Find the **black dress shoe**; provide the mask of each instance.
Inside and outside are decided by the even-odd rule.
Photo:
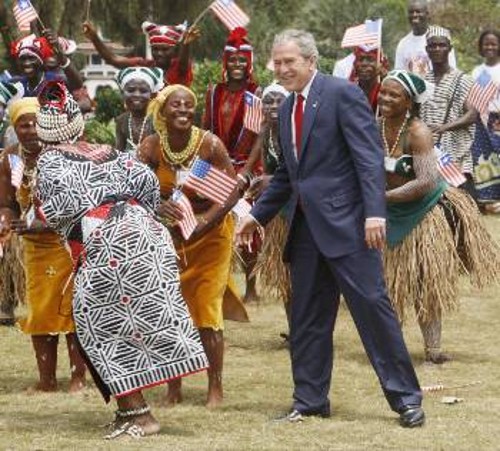
[[[401,409],[399,413],[400,415],[399,421],[401,426],[408,428],[420,427],[424,424],[425,420],[425,415],[424,411],[421,406],[417,405],[408,405]]]

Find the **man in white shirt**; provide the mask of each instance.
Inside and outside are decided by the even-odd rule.
[[[410,0],[408,4],[408,17],[412,31],[400,40],[396,49],[394,69],[406,70],[424,77],[432,69],[432,65],[426,50],[427,41],[426,36],[429,26],[429,21],[430,15],[427,0]],[[452,69],[456,68],[456,60],[454,51],[452,50],[449,55],[449,64]]]

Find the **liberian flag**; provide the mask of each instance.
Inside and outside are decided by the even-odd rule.
[[[187,177],[184,182],[184,186],[194,190],[197,194],[205,197],[220,205],[224,205],[230,195],[231,195],[237,184],[236,180],[229,176],[206,161],[199,158],[196,158]]]
[[[475,81],[468,95],[467,100],[468,105],[472,107],[478,111],[482,117],[487,115],[489,103],[494,99],[498,92],[499,88],[492,79],[491,75],[484,69]]]
[[[379,45],[381,40],[382,24],[382,19],[375,20],[366,20],[364,24],[348,28],[345,32],[341,45],[342,48],[352,47],[356,47],[360,45]]]
[[[183,218],[178,224],[182,235],[185,240],[188,240],[197,226],[197,221],[195,216],[190,202],[186,195],[179,190],[175,190],[172,195],[172,200],[177,203],[183,212]]]
[[[11,183],[15,188],[19,189],[21,185],[23,177],[24,169],[24,163],[22,159],[17,155],[13,154],[9,154],[8,157],[10,166],[11,174]]]
[[[466,182],[466,178],[459,170],[454,163],[452,158],[450,154],[446,152],[442,152],[438,149],[439,153],[437,161],[437,167],[439,172],[445,181],[452,186],[457,187],[461,185]]]
[[[245,101],[245,106],[243,122],[243,126],[248,129],[258,134],[260,133],[262,125],[263,117],[262,107],[262,103],[261,99],[250,92],[245,90],[244,103]]]
[[[210,6],[210,8],[213,12],[230,31],[238,27],[245,27],[250,21],[249,16],[232,0],[215,0]]]
[[[29,0],[16,0],[13,9],[13,13],[19,29],[21,31],[30,31],[30,23],[38,18],[38,15],[36,11]]]
[[[238,219],[238,220],[246,216],[250,213],[251,209],[252,208],[250,204],[246,199],[242,198],[241,197],[232,209],[232,210],[236,215]]]

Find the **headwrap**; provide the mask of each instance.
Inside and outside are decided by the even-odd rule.
[[[46,83],[38,97],[40,105],[40,109],[37,115],[37,123],[36,127],[39,138],[46,143],[73,143],[83,134],[84,128],[84,120],[80,108],[67,89],[63,82],[59,81],[51,81]]]
[[[11,123],[15,126],[20,117],[26,114],[36,114],[39,110],[39,103],[37,97],[24,97],[24,98],[13,101],[9,106],[8,110]]]
[[[172,94],[177,90],[181,90],[190,94],[194,101],[195,107],[197,103],[196,96],[194,92],[186,86],[178,84],[173,85],[169,85],[162,89],[158,94],[151,102],[148,109],[148,114],[152,116],[153,124],[155,129],[159,134],[166,133],[167,129],[166,121],[162,113],[163,106],[170,96]]]
[[[435,37],[446,37],[451,44],[451,34],[449,30],[443,27],[434,25],[430,25],[426,33],[426,40],[428,41],[430,38]]]
[[[163,78],[163,70],[157,67],[128,67],[119,71],[116,77],[116,81],[122,91],[124,90],[125,86],[129,81],[137,79],[137,80],[141,80],[147,83],[152,93],[156,93],[162,89],[164,85]]]
[[[372,56],[375,60],[379,54],[378,45],[362,45],[355,47],[354,52],[354,57],[353,66],[351,74],[349,78],[351,81],[355,81],[357,78],[355,67],[356,62],[361,56],[366,55]],[[389,68],[389,64],[387,58],[384,53],[382,49],[380,49],[380,65],[387,70]]]
[[[148,34],[149,38],[150,45],[159,44],[165,44],[171,46],[176,46],[180,41],[183,35],[187,28],[186,23],[171,26],[167,25],[160,25],[147,21],[143,22],[141,27],[144,33]]]
[[[247,78],[251,79],[253,70],[253,49],[247,37],[247,30],[241,27],[237,27],[231,31],[227,39],[223,55],[223,80],[227,82],[227,62],[230,56],[236,53],[239,53],[246,57],[248,63],[246,69],[246,74]]]
[[[0,104],[7,105],[12,102],[19,98],[23,97],[24,93],[24,89],[22,83],[17,83],[15,84],[7,82],[0,81]]]
[[[13,42],[11,49],[11,53],[14,58],[17,59],[26,54],[36,57],[41,63],[49,57],[54,56],[54,50],[45,37],[38,37],[32,34]],[[61,51],[66,55],[73,54],[77,47],[75,41],[66,39],[62,37],[58,37],[58,41]]]
[[[286,90],[283,86],[275,82],[265,88],[262,95],[262,99],[264,99],[268,94],[273,93],[279,93],[285,96],[286,98],[290,93],[290,92]]]
[[[11,48],[11,53],[14,58],[18,59],[23,56],[26,55],[34,56],[40,63],[43,63],[42,50],[42,45],[39,38],[35,34],[31,34],[12,43]]]
[[[433,85],[427,82],[419,76],[413,73],[403,70],[393,70],[385,77],[383,83],[388,80],[393,80],[398,82],[405,90],[414,103],[422,103],[432,96],[433,89]]]

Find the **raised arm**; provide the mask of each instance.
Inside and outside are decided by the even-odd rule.
[[[130,58],[124,57],[117,55],[110,50],[99,37],[95,28],[91,22],[85,21],[83,24],[83,33],[93,44],[95,48],[101,57],[109,64],[115,67],[120,68],[124,68],[130,66]]]

